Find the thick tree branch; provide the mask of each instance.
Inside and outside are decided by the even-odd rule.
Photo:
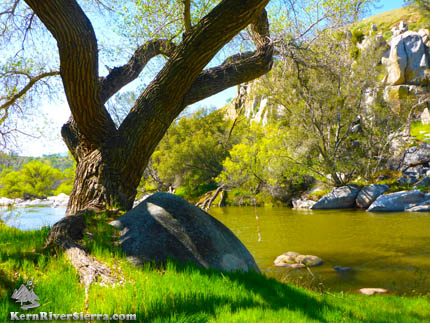
[[[100,94],[102,102],[104,103],[113,95],[124,86],[137,78],[143,69],[150,60],[151,59],[156,56],[162,54],[170,57],[177,45],[166,39],[158,39],[146,42],[145,44],[137,48],[135,52],[128,62],[128,63],[120,67],[113,68],[109,75],[101,79],[100,84],[101,88],[101,92]]]
[[[230,87],[238,84],[247,82],[267,73],[272,68],[273,46],[270,40],[269,27],[265,9],[251,26],[251,36],[257,49],[253,52],[248,52],[231,56],[225,60],[223,64],[217,67],[203,71],[196,80],[184,98],[184,106],[189,105],[210,96],[220,92]]]
[[[57,42],[60,58],[60,72],[69,106],[80,132],[93,144],[99,146],[109,141],[116,129],[113,121],[101,102],[98,74],[98,51],[97,42],[93,28],[87,17],[75,0],[52,0],[48,1],[32,0],[25,0],[54,37]]]
[[[128,158],[123,168],[124,181],[129,182],[134,181],[136,170],[142,172],[156,146],[171,123],[185,107],[184,102],[185,96],[204,68],[225,44],[229,42],[233,37],[248,25],[256,20],[267,4],[269,0],[223,0],[215,8],[196,25],[192,29],[190,33],[185,35],[183,41],[178,46],[170,59],[163,68],[140,96],[119,129],[120,136],[127,142]]]
[[[7,115],[7,111],[9,107],[15,103],[18,99],[22,97],[40,80],[47,77],[52,76],[59,75],[58,71],[45,72],[35,76],[32,76],[26,73],[18,71],[14,72],[14,74],[20,74],[24,75],[28,77],[29,81],[25,87],[20,91],[11,97],[9,98],[4,98],[8,100],[0,106],[0,111],[3,110],[5,111],[5,115]],[[4,120],[2,119],[4,118],[0,119],[0,125]]]
[[[235,63],[230,63],[206,70],[201,73],[184,98],[184,105],[186,106],[192,104],[210,96],[220,92],[228,88],[238,84],[248,82],[265,74],[271,69],[273,48],[268,47],[263,51],[255,51],[251,57],[240,60]]]

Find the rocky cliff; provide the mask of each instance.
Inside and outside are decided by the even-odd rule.
[[[368,18],[359,24],[364,33],[361,41],[357,43],[357,47],[360,51],[384,49],[381,63],[386,67],[386,72],[381,82],[385,85],[384,98],[394,105],[399,105],[401,101],[412,99],[417,100],[424,94],[429,92],[430,86],[430,56],[429,52],[430,38],[430,29],[420,27],[425,25],[417,13],[409,7],[395,10],[379,16],[384,18]],[[282,116],[285,110],[283,106],[272,102],[271,98],[261,95],[261,89],[264,85],[264,77],[249,83],[240,85],[236,99],[225,107],[227,118],[234,119],[241,113],[251,120],[265,125],[271,118],[276,119]],[[368,103],[372,102],[372,91],[370,88]],[[395,23],[389,22],[390,12]],[[411,23],[413,30],[409,28],[407,21]],[[406,22],[402,20],[398,21],[399,17],[404,18]]]

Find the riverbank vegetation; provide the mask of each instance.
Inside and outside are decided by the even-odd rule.
[[[29,158],[2,154],[0,157],[0,196],[10,198],[26,198],[45,197],[51,195],[57,195],[61,193],[70,194],[73,184],[74,174],[76,166],[71,156],[62,157],[58,155],[54,155],[37,158]]]
[[[19,303],[14,304],[10,299],[14,289],[31,279],[34,283],[34,291],[39,298],[40,307],[24,312],[81,313],[136,314],[139,321],[150,322],[244,322],[278,322],[283,321],[306,322],[422,322],[430,319],[430,299],[394,296],[377,296],[349,295],[324,291],[311,291],[285,284],[255,272],[227,272],[198,268],[193,265],[181,265],[170,262],[165,267],[147,266],[139,268],[128,263],[111,242],[112,229],[106,224],[107,217],[103,215],[97,225],[93,224],[88,226],[90,234],[85,239],[85,244],[91,253],[110,267],[118,279],[114,286],[91,285],[88,290],[88,297],[85,296],[85,288],[80,284],[78,275],[62,253],[58,251],[53,257],[42,248],[48,231],[47,227],[37,231],[22,231],[0,225],[0,321],[8,321],[11,312],[22,312]]]

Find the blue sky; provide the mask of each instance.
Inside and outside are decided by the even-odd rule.
[[[391,10],[402,7],[404,5],[404,1],[402,0],[381,0],[379,4],[377,9],[372,10],[372,14],[370,15],[373,15]]]
[[[54,108],[52,105],[48,105],[42,108],[42,113],[47,113],[50,115],[51,123],[51,133],[56,133],[55,138],[50,138],[46,140],[40,139],[35,142],[35,140],[27,137],[20,140],[21,144],[19,151],[19,155],[32,156],[40,156],[43,154],[62,153],[68,150],[67,149],[60,136],[60,131],[62,124],[66,122],[70,114],[66,103]],[[197,103],[193,105],[192,109],[195,110],[202,106],[211,107],[223,107],[229,99],[236,96],[237,87],[233,87],[218,94]],[[405,4],[403,0],[380,0],[372,10],[369,16],[373,15],[401,7]]]

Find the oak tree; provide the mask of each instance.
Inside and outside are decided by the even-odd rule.
[[[269,37],[269,26],[265,9],[269,0],[222,0],[198,21],[190,13],[190,1],[170,2],[181,6],[184,32],[179,39],[157,38],[149,40],[137,47],[126,64],[111,69],[108,75],[102,77],[99,73],[99,45],[92,23],[76,0],[24,0],[32,11],[32,17],[37,16],[57,42],[60,64],[59,73],[72,116],[62,128],[61,134],[77,163],[75,180],[66,214],[74,214],[81,210],[103,210],[109,207],[116,206],[126,210],[132,207],[139,181],[151,155],[171,123],[187,106],[219,92],[234,85],[252,80],[268,72],[272,66],[273,44]],[[164,66],[142,92],[121,124],[117,127],[106,108],[107,101],[125,86],[136,79],[150,60],[160,54],[169,57]],[[207,68],[208,64],[220,50],[248,25],[255,50],[231,56],[218,66]]]

